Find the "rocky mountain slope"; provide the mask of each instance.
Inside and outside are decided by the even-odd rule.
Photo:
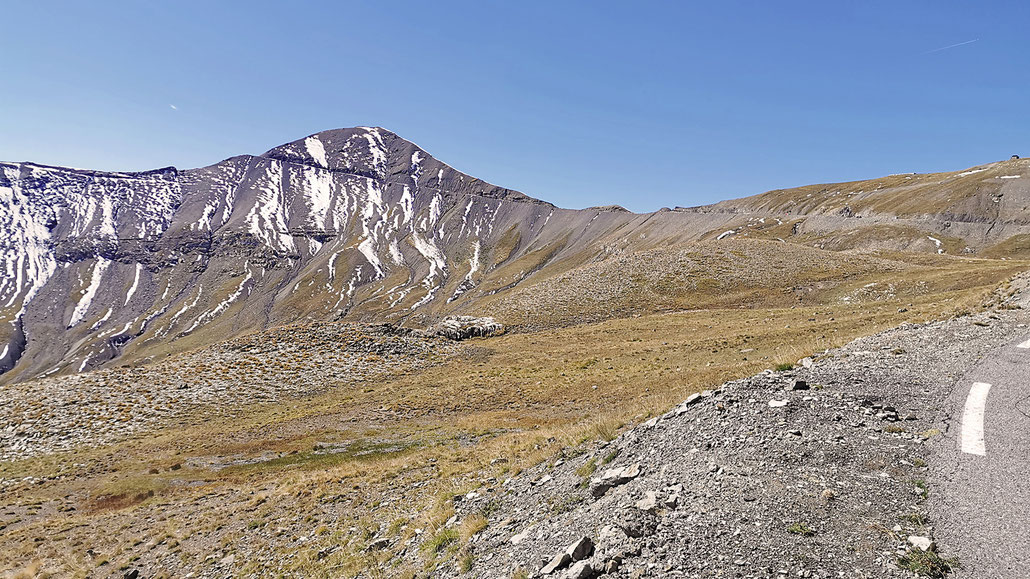
[[[193,170],[164,169],[141,173],[111,173],[0,162],[0,380],[6,382],[74,373],[121,363],[158,359],[248,332],[299,321],[392,321],[420,327],[451,313],[490,313],[491,303],[508,294],[518,303],[523,288],[616,256],[686,247],[696,241],[753,238],[797,242],[828,249],[883,248],[933,252],[1015,254],[1030,244],[1024,199],[1030,196],[1027,161],[1010,161],[955,174],[899,176],[869,182],[781,191],[707,207],[634,214],[617,207],[566,210],[455,171],[420,148],[384,129],[363,127],[322,132],[254,156],[236,156],[211,166]]]

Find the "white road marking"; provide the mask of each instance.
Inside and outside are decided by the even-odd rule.
[[[1021,343],[1016,346],[1018,348],[1026,349],[1030,349],[1030,338],[1026,341]]]
[[[962,421],[961,450],[966,453],[983,456],[986,452],[984,437],[984,420],[986,399],[992,384],[976,382],[971,387],[964,409]]]

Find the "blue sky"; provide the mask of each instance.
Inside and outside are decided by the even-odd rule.
[[[1026,70],[1030,8],[1026,2],[891,1],[847,2],[480,2],[21,2],[6,4],[1,44],[3,87],[0,93],[0,159],[113,170],[203,166],[240,153],[257,153],[322,129],[374,124],[393,130],[461,171],[566,207],[619,203],[635,211],[699,204],[794,185],[874,177],[896,172],[954,170],[1019,154],[1030,155],[1030,75]]]

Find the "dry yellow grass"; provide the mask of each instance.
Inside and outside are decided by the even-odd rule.
[[[450,557],[461,557],[461,549],[487,519],[462,520],[452,536],[443,524],[454,514],[450,498],[478,487],[485,478],[509,476],[578,444],[613,437],[620,427],[661,413],[692,392],[785,363],[905,321],[923,321],[979,308],[987,294],[1026,263],[911,258],[918,268],[881,275],[876,283],[895,287],[892,295],[869,294],[870,273],[859,276],[796,307],[712,309],[649,314],[529,333],[518,333],[470,342],[458,358],[423,371],[357,387],[341,386],[319,395],[280,404],[252,404],[210,420],[201,413],[181,427],[157,432],[104,448],[79,450],[69,455],[0,464],[0,477],[64,476],[41,486],[21,486],[4,496],[4,506],[20,515],[0,539],[0,570],[20,568],[38,559],[44,561],[42,572],[73,576],[116,574],[121,566],[142,564],[174,576],[179,569],[168,561],[202,561],[212,553],[240,553],[242,559],[273,551],[283,561],[273,569],[255,559],[243,572],[276,571],[313,576],[353,576],[362,570],[392,576],[429,572]],[[394,567],[400,543],[415,536],[419,542],[440,541],[422,569]],[[241,457],[257,460],[262,454],[280,457],[216,471],[188,458]],[[311,451],[316,443],[359,443],[362,451],[326,455]],[[387,536],[392,544],[381,551],[367,551],[370,539]],[[125,504],[103,505],[104,497],[129,497]],[[302,545],[287,539],[302,534],[309,537]],[[74,506],[76,511],[59,512],[60,505]]]

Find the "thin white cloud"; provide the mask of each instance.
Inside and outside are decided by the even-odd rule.
[[[173,104],[169,104],[170,108],[173,110],[178,110],[178,107]]]
[[[923,53],[924,54],[929,54],[954,48],[966,45],[977,42],[980,39],[974,39],[946,46],[930,50]]]

